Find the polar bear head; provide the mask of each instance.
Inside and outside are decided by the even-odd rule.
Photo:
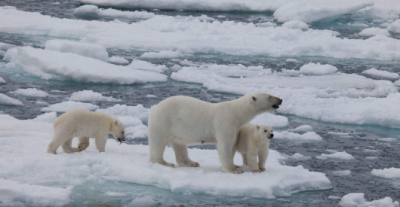
[[[123,123],[118,119],[115,119],[111,127],[111,131],[110,132],[114,137],[116,140],[120,142],[125,141],[125,132]]]
[[[257,131],[259,134],[261,138],[261,140],[269,140],[273,138],[274,136],[274,127],[268,126],[257,126]]]
[[[255,107],[259,113],[265,112],[274,109],[278,109],[279,107],[282,103],[282,99],[279,98],[265,93],[255,93],[249,95],[250,97],[250,101]]]

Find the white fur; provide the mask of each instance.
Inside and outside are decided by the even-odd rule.
[[[188,158],[187,144],[206,143],[216,143],[223,172],[239,173],[243,172],[236,168],[233,163],[234,147],[237,137],[238,129],[259,114],[273,109],[273,105],[277,106],[281,104],[282,100],[268,94],[262,93],[248,94],[236,100],[219,103],[209,103],[194,98],[183,96],[177,96],[168,98],[159,103],[152,111],[149,119],[148,130],[149,128],[150,162],[157,163],[173,167],[174,164],[165,162],[163,155],[166,145],[171,144],[175,152],[176,160],[178,165],[183,166],[197,167],[200,165]]]
[[[105,152],[105,147],[109,133],[113,134],[114,138],[123,141],[125,140],[124,135],[124,125],[116,118],[100,112],[93,112],[81,109],[75,109],[66,112],[55,120],[54,125],[54,136],[48,147],[47,152],[55,154],[58,147],[61,145],[64,152],[69,153],[85,150],[89,145],[89,137],[94,137],[97,149],[101,152]],[[71,144],[73,137],[79,137],[79,148],[72,148]]]
[[[272,140],[273,134],[273,127],[267,126],[257,126],[250,124],[246,124],[240,128],[237,144],[235,150],[241,153],[243,160],[243,165],[248,165],[252,172],[260,172],[265,170],[265,164],[268,157],[269,151],[269,142],[271,138]],[[258,165],[257,162],[257,156],[258,158]]]

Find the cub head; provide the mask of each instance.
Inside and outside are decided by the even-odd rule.
[[[110,132],[114,137],[116,140],[120,142],[125,141],[125,132],[123,123],[120,120],[116,119],[115,119],[113,124],[112,122],[111,132]]]
[[[273,131],[274,133],[274,127],[268,126],[257,126],[257,131],[260,133],[262,141],[263,140],[269,140],[273,138],[274,136]]]
[[[250,101],[256,108],[260,113],[268,111],[274,109],[278,109],[279,107],[282,103],[282,99],[279,98],[265,93],[256,93],[250,95]]]

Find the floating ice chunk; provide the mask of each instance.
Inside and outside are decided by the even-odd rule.
[[[390,197],[386,197],[382,199],[378,200],[374,200],[369,202],[365,200],[364,195],[364,193],[351,193],[342,197],[340,202],[339,205],[341,207],[399,207],[399,202],[395,201],[393,203],[393,201]]]
[[[291,156],[288,156],[288,158],[299,160],[308,160],[312,158],[309,156],[305,156],[299,153],[296,153]]]
[[[65,112],[69,110],[76,109],[94,110],[99,108],[98,106],[90,103],[86,103],[71,101],[64,101],[66,102],[57,103],[41,109],[41,111],[48,112],[53,112],[51,111],[58,112]]]
[[[379,141],[389,142],[393,142],[398,140],[394,138],[393,138],[378,138]]]
[[[390,36],[389,32],[387,31],[389,30],[378,28],[367,28],[363,30],[359,33],[357,33],[361,36],[375,36],[377,35]]]
[[[348,26],[357,27],[369,27],[367,24],[363,23],[347,23]]]
[[[400,19],[397,20],[393,22],[388,26],[387,25],[387,30],[395,33],[400,33]]]
[[[122,101],[122,100],[111,97],[107,97],[97,92],[95,92],[91,90],[85,90],[81,91],[72,93],[71,97],[68,99],[74,101],[93,102],[104,102],[102,101],[109,102],[118,102]]]
[[[162,51],[158,52],[147,52],[140,56],[143,58],[176,58],[185,56],[180,52],[178,51]]]
[[[374,160],[378,159],[378,157],[372,156],[369,156],[365,157],[365,159],[370,160]]]
[[[57,156],[45,153],[45,149],[54,134],[52,124],[48,123],[18,120],[7,115],[0,115],[0,135],[8,139],[1,139],[0,152],[0,179],[3,179],[24,184],[62,187],[82,185],[107,181],[120,182],[121,186],[136,184],[154,186],[177,193],[186,193],[219,196],[230,196],[272,198],[286,196],[290,196],[295,193],[313,190],[325,190],[331,188],[331,183],[324,173],[310,171],[300,166],[290,166],[282,165],[279,161],[283,156],[275,150],[271,150],[266,165],[266,172],[256,174],[249,172],[240,175],[226,174],[220,170],[221,165],[218,158],[218,153],[214,150],[187,149],[191,158],[200,163],[201,168],[187,168],[183,167],[171,168],[148,162],[149,152],[149,146],[120,144],[111,139],[107,144],[107,154],[97,152],[94,139],[90,139],[91,144],[85,151],[75,154],[65,154],[59,148]],[[169,162],[175,162],[175,154],[171,148],[166,148],[164,158]],[[241,163],[241,156],[235,156],[235,163]],[[77,139],[74,139],[72,145],[77,146]],[[9,186],[0,184],[0,188]],[[45,191],[47,196],[52,193]],[[47,173],[42,173],[45,168]],[[70,169],[74,169],[73,174]]]
[[[104,109],[99,109],[96,111],[100,111],[108,114],[114,116],[129,116],[136,117],[145,122],[147,122],[149,116],[152,109],[143,107],[144,106],[140,104],[135,106],[130,106],[117,104],[111,107]]]
[[[0,79],[0,84],[6,83],[6,82],[1,76]]]
[[[126,67],[129,67],[140,70],[151,71],[158,72],[162,72],[168,69],[169,68],[164,65],[156,65],[149,62],[144,61],[140,60],[134,60]]]
[[[110,17],[118,18],[135,19],[148,19],[154,17],[155,15],[156,14],[144,11],[123,11],[112,9],[100,9],[96,6],[92,5],[84,5],[80,7],[79,7],[74,10],[74,16],[82,18],[89,18]]]
[[[153,197],[149,196],[144,196],[133,199],[127,206],[130,207],[146,207],[155,206],[159,205],[160,202],[157,202]]]
[[[382,151],[380,150],[375,150],[367,149],[362,150],[366,153],[378,153]]]
[[[70,196],[72,193],[72,187],[62,188],[42,186],[43,185],[34,185],[26,184],[0,178],[0,191],[2,192],[0,195],[0,204],[3,206],[63,206],[69,204],[71,200]]]
[[[40,122],[54,123],[54,122],[57,118],[57,113],[55,112],[47,112],[49,113],[42,114],[37,116],[36,118],[32,119],[33,121]]]
[[[338,200],[342,198],[338,196],[328,196],[328,199]]]
[[[157,96],[156,95],[148,94],[145,96],[148,98],[156,98]]]
[[[284,127],[288,126],[288,118],[283,116],[273,114],[269,113],[264,113],[255,117],[250,123],[254,125],[265,125],[277,127]]]
[[[126,138],[130,139],[139,138],[146,138],[148,135],[148,128],[147,126],[142,124],[143,125],[138,125],[130,127],[125,127]]]
[[[308,132],[303,134],[299,134],[285,131],[279,132],[274,131],[274,139],[284,140],[288,140],[305,141],[321,141],[322,139],[323,138],[314,132]]]
[[[316,156],[317,159],[323,159],[321,160],[330,159],[336,159],[347,160],[351,160],[355,159],[352,155],[344,151],[342,152],[337,152],[330,154],[321,154],[320,156]]]
[[[328,132],[328,134],[338,136],[342,138],[353,138],[353,136],[351,134],[342,132]]]
[[[40,105],[48,105],[49,103],[45,101],[42,101],[38,100],[34,103]]]
[[[114,56],[111,57],[107,60],[111,63],[125,65],[125,64],[129,64],[129,61],[126,59],[122,57]]]
[[[381,78],[392,79],[396,80],[399,79],[399,74],[391,72],[386,71],[378,70],[374,68],[373,68],[366,70],[362,72],[364,74],[379,77]]]
[[[0,94],[0,105],[8,105],[21,106],[25,105],[20,101],[18,100],[5,95],[1,93]]]
[[[329,18],[333,18],[365,8],[374,5],[372,1],[356,1],[334,0],[322,1],[314,0],[309,1],[292,1],[287,3],[280,7],[275,11],[273,15],[278,21],[283,22],[294,20],[299,20],[308,23],[325,19]]]
[[[294,20],[286,22],[281,26],[284,27],[292,29],[298,29],[303,31],[307,31],[309,28],[307,24],[301,21],[297,20]]]
[[[299,62],[299,61],[295,59],[289,59],[291,58],[287,59],[286,58],[286,62],[292,62],[296,63]]]
[[[78,82],[91,83],[99,83],[106,84],[110,83],[121,84],[129,84],[165,81],[167,80],[167,76],[159,73],[137,70],[132,68],[134,66],[118,66],[95,59],[86,57],[80,55],[69,53],[63,53],[56,51],[37,49],[30,47],[20,47],[8,50],[4,58],[6,60],[11,62],[7,64],[7,67],[18,67],[22,68],[28,73],[46,80],[52,79],[61,80],[67,80],[71,79]],[[160,66],[156,66],[152,64],[148,63],[148,71],[153,65],[155,70],[159,70]],[[142,65],[147,62],[142,61]]]
[[[308,125],[303,125],[299,126],[294,129],[290,129],[289,131],[294,132],[310,132],[314,131],[312,126]]]
[[[49,94],[44,91],[40,90],[39,90],[35,88],[29,88],[25,89],[18,89],[15,91],[9,93],[13,93],[19,95],[31,97],[47,97],[48,95]]]
[[[127,194],[119,192],[114,192],[108,191],[105,193],[107,196],[118,197],[122,197],[127,196]]]
[[[46,42],[45,47],[46,50],[57,51],[64,53],[73,53],[87,57],[89,57],[104,61],[108,61],[108,53],[105,46],[101,45],[85,43],[67,40],[64,40],[57,39],[53,40],[50,40]]]
[[[380,177],[392,179],[393,178],[400,178],[400,168],[395,168],[391,167],[393,168],[376,169],[373,169],[371,172],[372,175]]]
[[[16,47],[13,45],[9,44],[0,42],[0,51],[6,51],[11,48]]]
[[[337,71],[338,69],[334,66],[328,64],[324,65],[319,63],[315,64],[316,63],[309,63],[302,66],[299,71],[300,73],[308,75],[324,75],[333,73]]]
[[[256,26],[263,27],[275,27],[278,25],[276,23],[272,22],[264,22],[260,23],[256,23]]]
[[[338,176],[348,176],[352,173],[351,172],[350,170],[341,170],[337,171],[333,171],[332,174]]]
[[[399,87],[400,87],[400,80],[396,80],[398,81],[394,82],[394,86],[395,85]]]

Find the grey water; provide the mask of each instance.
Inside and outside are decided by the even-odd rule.
[[[327,123],[298,117],[285,115],[289,120],[289,127],[278,130],[290,129],[305,124],[311,125],[314,129],[324,140],[323,142],[304,142],[282,141],[272,140],[270,148],[284,154],[291,155],[297,152],[314,158],[307,160],[296,160],[288,159],[285,164],[293,166],[301,165],[310,170],[325,173],[332,184],[332,189],[323,191],[300,192],[289,197],[272,199],[222,196],[213,196],[202,194],[181,194],[151,186],[147,186],[130,183],[107,181],[78,186],[74,188],[71,206],[91,205],[96,206],[124,206],[138,196],[150,195],[154,198],[163,206],[177,206],[181,205],[190,206],[337,206],[339,200],[328,196],[342,196],[349,193],[360,192],[364,193],[367,200],[380,199],[387,196],[395,200],[400,200],[400,180],[390,180],[372,176],[370,170],[391,167],[400,168],[400,130],[376,126],[366,126],[348,125]],[[211,102],[219,102],[235,99],[240,95],[208,91],[200,85],[175,81],[171,79],[164,83],[154,83],[122,86],[118,85],[87,84],[70,81],[47,81],[27,75],[22,71],[10,70],[5,67],[6,61],[0,61],[0,74],[8,83],[0,85],[0,92],[13,97],[9,92],[21,88],[33,87],[48,92],[50,96],[43,98],[17,97],[23,102],[24,106],[8,106],[0,105],[0,111],[20,119],[31,119],[42,113],[40,110],[43,106],[36,104],[38,100],[52,104],[64,101],[74,92],[84,90],[92,90],[102,94],[123,100],[125,105],[134,105],[141,104],[147,107],[151,107],[167,97],[175,95],[185,95]],[[305,63],[310,62],[328,63],[336,66],[343,73],[359,73],[364,70],[372,67],[394,72],[400,72],[400,65],[396,62],[369,61],[363,60],[341,60],[319,57],[306,57],[296,58],[300,62],[285,62],[286,58],[280,58],[249,56],[242,57],[217,54],[196,54],[183,58],[195,62],[225,64],[259,65],[278,71],[284,68],[289,69],[297,69]],[[63,18],[75,18],[72,11],[81,4],[71,0],[56,1],[40,0],[1,0],[0,6],[14,6],[21,10],[39,12],[43,14]],[[223,20],[258,23],[268,21],[273,21],[272,13],[251,13],[163,11],[148,11],[154,13],[174,16],[178,15],[183,16],[191,15],[196,16],[203,14]],[[329,29],[339,31],[343,38],[358,38],[353,35],[362,29],[342,26],[355,20],[371,24],[367,18],[344,16],[335,20],[317,22],[310,25],[312,29]],[[43,47],[44,43],[50,37],[42,36],[16,35],[4,33],[0,33],[0,41],[18,46],[25,45],[36,47]],[[355,156],[355,161],[329,160],[320,160],[313,157],[333,149],[339,151],[345,151]],[[125,51],[113,49],[108,49],[109,54],[125,57],[129,60],[139,57],[144,51]],[[106,191],[124,192],[129,196],[123,197],[102,197]],[[171,65],[180,63],[167,59],[145,60],[158,64]],[[338,176],[331,173],[338,170],[351,170],[351,176]],[[128,144],[148,144],[147,138],[143,137],[129,142]],[[102,108],[108,108],[116,103],[94,102]],[[397,138],[395,142],[378,141],[378,138]],[[373,153],[365,153],[365,149],[378,150]],[[345,136],[328,132],[349,133]],[[100,18],[95,21],[111,21],[106,18]],[[146,97],[149,93],[158,97],[152,98]],[[373,156],[377,159],[364,159],[368,156]]]

